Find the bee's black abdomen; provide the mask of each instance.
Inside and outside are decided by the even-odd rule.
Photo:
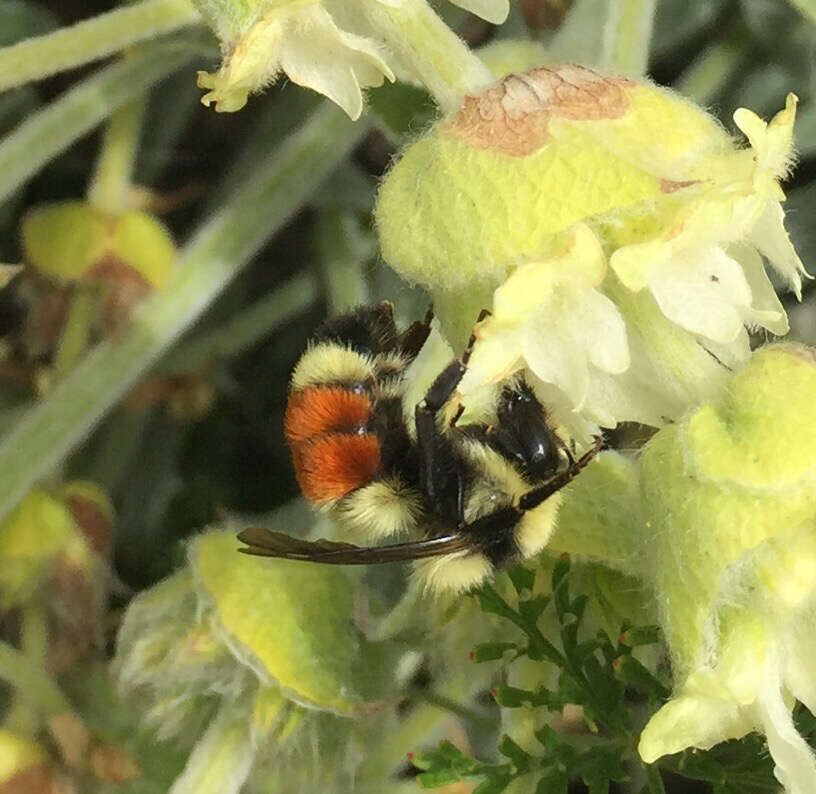
[[[360,354],[374,356],[395,351],[398,345],[398,337],[393,315],[393,307],[389,302],[383,301],[372,306],[364,306],[330,320],[319,328],[313,336],[314,342],[333,342],[349,347]]]

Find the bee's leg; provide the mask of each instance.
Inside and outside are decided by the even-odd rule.
[[[523,511],[534,509],[558,491],[567,485],[590,463],[601,450],[603,446],[603,439],[598,435],[593,446],[581,457],[571,462],[567,469],[538,486],[528,491],[521,496],[518,503],[519,509]]]
[[[420,453],[420,487],[432,507],[443,519],[457,525],[463,520],[464,508],[464,466],[447,436],[440,431],[437,419],[439,413],[450,399],[465,372],[465,368],[459,360],[454,360],[436,378],[423,399],[415,408],[415,418],[417,441]]]
[[[415,419],[417,438],[421,458],[420,471],[420,483],[422,491],[441,517],[458,525],[462,523],[464,514],[464,464],[454,450],[449,438],[439,431],[438,416],[453,395],[466,371],[468,361],[476,341],[475,331],[471,336],[461,358],[453,361],[438,375],[415,410]],[[477,323],[489,315],[489,311],[481,310]]]
[[[461,357],[462,364],[466,367],[471,355],[477,339],[476,326],[488,317],[491,316],[491,312],[486,309],[482,309],[479,314],[470,337]]]
[[[428,337],[431,329],[431,322],[433,318],[433,311],[429,309],[424,319],[413,323],[398,336],[397,341],[397,348],[409,361],[413,361],[419,353]]]

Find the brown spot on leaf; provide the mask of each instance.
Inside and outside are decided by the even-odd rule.
[[[554,69],[542,67],[517,75],[511,75],[481,94],[468,96],[455,116],[443,125],[443,129],[473,146],[516,156],[526,156],[539,149],[550,140],[549,126],[550,118],[557,117],[576,121],[621,118],[630,106],[625,89],[633,83],[625,78],[604,76],[584,67],[566,64]]]
[[[104,610],[101,584],[93,571],[83,569],[63,555],[55,563],[45,585],[45,594],[49,609],[49,638],[47,666],[51,675],[61,675],[90,660],[104,644]]]
[[[17,773],[0,784],[0,794],[75,794],[75,790],[72,784],[63,776],[57,774],[49,765],[44,763],[33,766]]]
[[[132,781],[141,777],[141,770],[134,760],[123,748],[109,744],[99,744],[90,751],[89,765],[92,775],[98,780],[104,783],[118,785]]]
[[[699,183],[699,180],[677,181],[666,179],[660,179],[660,188],[661,192],[668,194],[680,189]]]
[[[65,712],[48,716],[47,725],[50,734],[56,744],[63,761],[70,767],[76,769],[83,769],[87,767],[89,751],[92,743],[92,738],[90,732],[79,717],[72,713]]]
[[[528,28],[533,34],[538,34],[545,30],[552,30],[558,28],[563,21],[572,4],[573,0],[521,0],[520,5],[521,13]]]
[[[94,551],[102,557],[107,557],[111,545],[113,528],[111,518],[101,506],[92,500],[79,494],[72,494],[65,500],[67,506],[79,528]]]
[[[107,286],[104,305],[104,319],[108,335],[116,334],[128,321],[135,305],[152,292],[153,288],[149,281],[137,270],[114,254],[108,253],[89,270],[85,277],[89,281],[99,281]]]

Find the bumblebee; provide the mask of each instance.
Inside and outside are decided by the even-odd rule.
[[[458,424],[464,409],[456,403],[456,389],[466,369],[474,337],[461,357],[444,366],[417,406],[404,405],[409,379],[405,374],[430,334],[430,316],[399,334],[390,304],[385,302],[337,317],[318,330],[293,372],[283,428],[302,493],[310,503],[331,514],[348,534],[378,544],[403,537],[411,539],[386,545],[361,545],[325,540],[304,540],[260,527],[247,528],[238,535],[250,554],[332,564],[368,564],[413,560],[415,572],[433,592],[462,592],[484,582],[497,568],[540,552],[551,537],[562,489],[591,461],[600,448],[599,443],[577,459],[551,426],[549,415],[525,380],[515,377],[499,390],[491,422]]]

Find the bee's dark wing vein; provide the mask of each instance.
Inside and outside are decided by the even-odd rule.
[[[238,539],[247,544],[248,548],[240,548],[241,552],[254,555],[332,564],[371,564],[406,561],[466,551],[471,547],[464,536],[456,534],[418,541],[375,547],[365,547],[322,539],[311,541],[301,539],[261,527],[249,527],[238,534]]]

